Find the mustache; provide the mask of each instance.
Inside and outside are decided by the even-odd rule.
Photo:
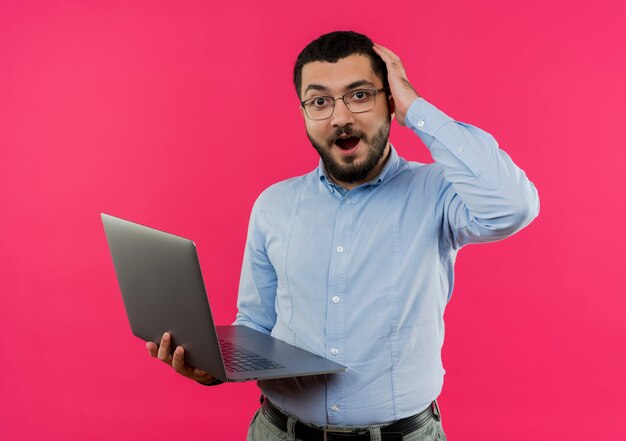
[[[328,146],[332,146],[342,135],[349,137],[357,137],[367,142],[367,136],[362,131],[353,129],[353,128],[348,126],[346,127],[339,127],[327,138],[327,142]]]

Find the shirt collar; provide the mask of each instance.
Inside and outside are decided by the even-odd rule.
[[[378,176],[358,187],[371,186],[376,186],[381,184],[386,180],[393,177],[399,166],[399,157],[394,147],[390,143],[390,151],[389,158]],[[320,181],[332,191],[336,190],[343,194],[347,192],[347,190],[334,183],[328,176],[328,175],[322,160],[320,159],[317,171]]]

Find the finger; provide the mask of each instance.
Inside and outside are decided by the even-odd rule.
[[[165,332],[161,340],[161,343],[158,350],[158,358],[163,361],[171,365],[170,344],[171,338],[170,334],[167,332]]]
[[[199,381],[203,383],[209,383],[211,382],[213,377],[209,376],[204,370],[197,368],[193,368],[191,371],[191,375],[194,380]]]
[[[184,349],[179,345],[174,352],[172,360],[172,366],[175,371],[184,375],[188,376],[189,374],[187,371],[184,360]]]
[[[374,43],[373,48],[377,53],[387,56],[391,51],[387,48],[377,43]]]
[[[387,49],[375,43],[373,47],[374,52],[378,54],[385,63],[386,65],[388,62],[388,54]]]
[[[391,88],[395,87],[400,88],[404,87],[416,93],[415,90],[407,78],[406,72],[399,57],[390,50],[379,45],[375,44],[374,48],[375,48],[383,60],[386,64],[389,75],[388,76]]]
[[[390,50],[379,46],[374,46],[376,51],[385,63],[390,76],[406,77],[406,75],[401,59],[394,53]]]
[[[147,342],[146,345],[146,347],[149,352],[150,356],[154,358],[157,357],[158,352],[158,348],[156,344],[153,342]]]
[[[194,380],[206,385],[210,385],[210,384],[215,382],[216,378],[206,373],[205,371],[198,368],[194,368],[192,373],[192,377]]]
[[[400,58],[391,50],[380,45],[375,43],[373,47],[375,51],[383,60],[387,64],[392,64],[400,62]]]

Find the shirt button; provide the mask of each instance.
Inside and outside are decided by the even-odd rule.
[[[419,127],[423,127],[424,125],[424,120],[420,119],[419,121],[418,119],[417,126]]]
[[[337,355],[339,351],[338,350],[337,348],[332,348],[330,352],[331,352],[332,355]]]
[[[337,246],[336,250],[338,251],[336,252],[342,253],[344,250],[345,249],[341,246]]]
[[[464,151],[464,148],[458,148],[457,151],[461,153],[465,152]]]
[[[333,404],[331,407],[331,410],[335,412],[338,412],[339,410],[339,406],[337,404]]]
[[[333,303],[339,303],[340,301],[340,297],[338,296],[334,296],[332,299]]]

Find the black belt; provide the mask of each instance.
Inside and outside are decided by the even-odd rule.
[[[329,430],[318,429],[304,424],[300,422],[295,422],[294,431],[295,438],[305,441],[370,441],[370,433],[368,429],[356,429],[350,428],[345,431],[341,431],[337,429]],[[404,435],[408,434],[424,426],[431,418],[435,418],[439,419],[439,412],[437,404],[435,401],[426,409],[418,414],[397,421],[381,428],[382,441],[402,441]],[[269,420],[279,429],[284,432],[287,432],[287,428],[288,416],[278,409],[265,397],[262,404],[262,410]]]

